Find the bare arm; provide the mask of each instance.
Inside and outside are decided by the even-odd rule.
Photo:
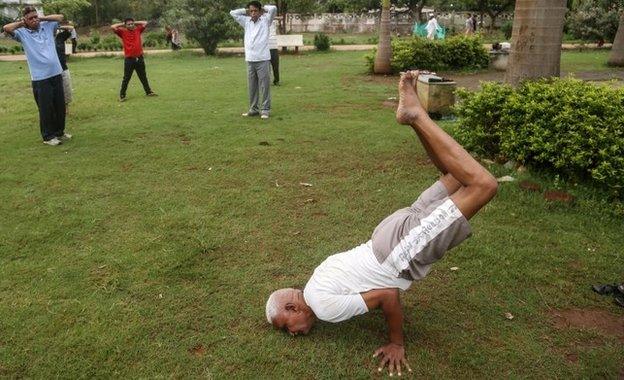
[[[47,21],[62,22],[64,19],[64,15],[60,14],[56,14],[52,15],[42,16],[38,19],[40,19],[40,21]]]
[[[57,29],[68,30],[70,31],[74,29],[74,26],[72,25],[62,25]]]
[[[146,21],[135,21],[135,23],[134,21],[135,25],[138,25],[145,26],[149,23]]]
[[[25,27],[25,25],[23,21],[19,21],[4,25],[3,30],[3,31],[12,36],[14,35],[14,31],[19,28]]]
[[[110,26],[110,27],[112,30],[116,30],[124,26],[126,24],[122,23],[117,23]]]
[[[399,290],[395,288],[389,289],[377,289],[361,294],[369,310],[381,307],[388,326],[388,331],[389,343],[383,346],[376,351],[374,357],[380,356],[381,360],[379,370],[380,371],[387,365],[391,376],[396,368],[399,375],[401,375],[401,365],[405,366],[411,371],[405,357],[403,327],[403,314],[399,294]]]

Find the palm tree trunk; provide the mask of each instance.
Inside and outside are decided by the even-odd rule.
[[[566,9],[566,0],[516,0],[512,37],[512,45],[506,77],[506,82],[516,86],[522,80],[534,78],[553,77],[560,77],[560,66],[561,48]]]
[[[374,74],[390,74],[392,70],[391,65],[392,50],[391,45],[390,20],[390,0],[382,0],[382,8],[380,24],[379,38],[377,51],[374,64]]]
[[[618,29],[614,40],[610,55],[608,61],[608,65],[613,66],[624,66],[624,13],[623,11],[620,17]]]

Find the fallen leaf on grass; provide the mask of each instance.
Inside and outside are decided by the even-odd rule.
[[[312,183],[300,182],[300,185],[306,187],[311,187],[314,185],[310,184]]]
[[[307,199],[303,202],[306,203],[312,203],[316,202],[315,199],[311,198],[309,199]]]
[[[570,203],[575,200],[574,196],[568,193],[562,191],[558,191],[552,190],[550,191],[546,191],[544,194],[544,198],[548,201],[556,201],[566,203]]]
[[[451,271],[455,271],[459,270],[459,267],[451,267],[450,269]]]
[[[506,319],[510,320],[514,319],[513,313],[512,315],[510,312],[506,312],[504,315]]]
[[[536,192],[540,192],[542,187],[538,184],[527,180],[524,180],[519,183],[520,188],[524,190]]]

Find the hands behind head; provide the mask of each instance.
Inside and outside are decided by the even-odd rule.
[[[395,343],[390,343],[377,349],[373,355],[373,357],[380,357],[381,359],[380,365],[378,368],[378,372],[382,372],[385,367],[388,367],[389,376],[393,376],[395,371],[397,372],[398,376],[402,376],[402,368],[407,368],[410,373],[412,371],[405,357],[405,351],[403,346]]]

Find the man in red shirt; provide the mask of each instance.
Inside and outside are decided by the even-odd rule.
[[[151,89],[147,78],[143,53],[141,33],[146,29],[147,21],[139,21],[135,22],[133,18],[128,18],[122,23],[111,25],[112,30],[122,39],[125,59],[124,66],[124,76],[122,82],[119,101],[125,101],[128,84],[135,69],[145,91],[147,96],[157,96]]]

